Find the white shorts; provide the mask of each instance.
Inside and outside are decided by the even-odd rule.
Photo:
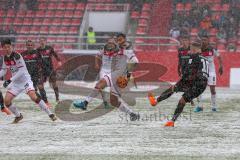
[[[217,83],[216,77],[216,73],[209,73],[208,81],[208,85],[211,86],[216,86],[216,81]]]
[[[105,80],[107,83],[107,87],[110,87],[111,94],[112,92],[114,95],[121,96],[120,88],[117,86],[116,82],[118,77],[122,75],[123,72],[121,71],[116,71],[114,72],[109,73],[105,72],[106,73],[102,72],[102,74],[100,71],[100,79],[103,79],[101,78],[105,79]]]
[[[21,92],[25,91],[26,95],[29,91],[35,91],[35,89],[33,85],[33,82],[30,80],[26,81],[28,82],[22,83],[11,82],[7,89],[7,93],[8,92],[13,95],[16,96],[18,96]]]

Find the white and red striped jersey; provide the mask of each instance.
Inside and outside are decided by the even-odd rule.
[[[5,55],[3,58],[2,67],[0,71],[0,77],[3,77],[6,73],[8,69],[10,70],[11,74],[12,75],[10,80],[15,83],[23,83],[27,81],[31,80],[31,78],[26,67],[25,61],[24,60],[22,56],[18,53],[14,51],[10,54],[12,55]]]

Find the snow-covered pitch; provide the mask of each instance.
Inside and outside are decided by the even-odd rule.
[[[172,160],[195,160],[202,159],[206,160],[211,159],[225,160],[239,159],[240,155],[240,90],[221,88],[217,88],[217,92],[218,96],[217,100],[219,107],[216,113],[212,112],[210,106],[210,93],[208,88],[204,94],[203,97],[205,107],[203,113],[194,113],[192,108],[189,104],[185,107],[183,115],[176,123],[174,128],[167,128],[163,127],[166,117],[171,116],[175,109],[179,98],[182,94],[176,94],[156,107],[150,107],[146,98],[137,99],[137,105],[132,107],[133,109],[141,114],[141,120],[136,122],[131,122],[122,114],[117,109],[105,115],[89,121],[80,121],[70,122],[59,120],[55,122],[51,122],[47,115],[38,108],[38,106],[31,102],[27,96],[23,94],[17,98],[14,102],[22,111],[24,118],[19,124],[10,124],[13,119],[13,116],[8,117],[0,112],[0,159],[16,159],[20,160],[49,159],[88,159],[109,160],[126,159],[137,160],[141,159]],[[54,92],[48,87],[47,92],[52,104],[54,104]],[[61,99],[74,99],[78,98],[77,96],[65,95],[61,95]],[[101,102],[96,100],[88,106],[92,108]],[[76,113],[83,112],[77,109],[71,108],[72,112]]]

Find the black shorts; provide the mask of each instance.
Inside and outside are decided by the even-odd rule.
[[[198,78],[193,81],[191,81],[182,79],[176,83],[175,88],[174,86],[174,91],[177,92],[184,92],[184,94],[182,96],[186,102],[190,102],[195,98],[196,98],[203,93],[207,86],[207,81],[209,80],[205,77],[196,77]]]

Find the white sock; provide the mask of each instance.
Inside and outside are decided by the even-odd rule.
[[[16,107],[17,106],[15,106],[11,104],[9,108],[10,111],[17,117],[21,116],[20,115],[20,113]]]
[[[51,112],[46,104],[42,99],[38,104],[40,108],[44,111],[49,115],[53,113]]]
[[[200,95],[197,99],[197,103],[200,108],[203,108],[202,99],[202,95]]]
[[[123,112],[127,114],[130,114],[134,112],[127,106],[128,105],[121,102],[120,107],[119,105],[119,109],[122,113]]]
[[[213,108],[216,108],[216,93],[215,95],[211,95],[211,104]]]
[[[91,92],[93,93],[91,93],[87,96],[85,100],[89,103],[95,98],[98,96],[99,92],[99,90],[95,89]]]

